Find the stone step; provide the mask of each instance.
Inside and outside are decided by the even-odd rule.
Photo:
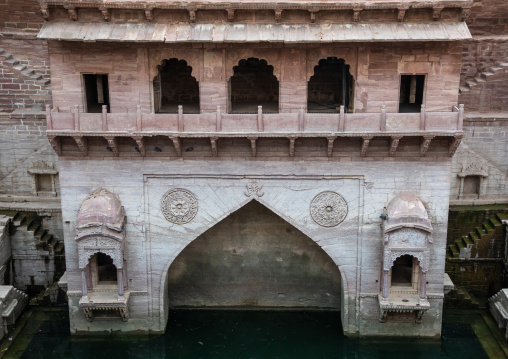
[[[474,245],[475,243],[475,241],[468,236],[463,236],[462,239],[467,245]]]
[[[495,73],[489,71],[487,72],[482,72],[480,75],[480,77],[486,81],[490,78],[490,77],[495,75]]]

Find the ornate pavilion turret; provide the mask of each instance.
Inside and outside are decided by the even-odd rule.
[[[386,218],[383,222],[383,267],[381,285],[381,293],[379,297],[381,316],[379,321],[384,321],[389,312],[416,312],[416,321],[421,323],[421,318],[424,312],[430,308],[426,293],[426,275],[429,268],[430,256],[429,246],[432,242],[432,226],[426,209],[422,202],[413,194],[403,194],[394,198],[387,207]]]
[[[128,306],[129,292],[127,291],[126,270],[124,256],[126,216],[119,200],[115,195],[105,189],[98,189],[85,199],[79,211],[76,226],[76,239],[78,246],[79,267],[81,271],[82,283],[82,297],[79,303],[89,320],[93,319],[94,312],[103,311],[119,312],[124,320],[128,319]]]

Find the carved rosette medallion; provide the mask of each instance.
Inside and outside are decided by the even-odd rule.
[[[311,202],[310,209],[311,216],[316,223],[325,227],[333,227],[338,225],[346,218],[348,211],[347,203],[341,195],[335,192],[329,191],[324,191],[315,196]]]
[[[169,191],[161,198],[161,209],[166,219],[170,222],[177,224],[184,224],[190,222],[195,216],[198,210],[198,202],[196,196],[191,192],[187,190],[178,188]]]

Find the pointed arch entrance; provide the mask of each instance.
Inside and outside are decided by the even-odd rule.
[[[167,273],[165,290],[169,307],[203,307],[286,308],[315,308],[340,310],[343,295],[341,274],[338,267],[323,249],[310,238],[266,207],[256,201],[251,201],[241,208],[199,236],[192,242],[175,258]]]

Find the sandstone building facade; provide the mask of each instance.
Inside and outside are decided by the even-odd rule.
[[[171,307],[319,308],[337,310],[346,335],[376,335],[439,336],[446,277],[444,273],[449,201],[502,200],[506,183],[501,167],[475,165],[470,147],[458,146],[471,130],[463,126],[473,122],[458,100],[471,91],[464,79],[474,72],[461,61],[471,35],[464,21],[476,4],[470,1],[386,2],[339,3],[194,3],[187,5],[144,2],[79,3],[52,1],[39,4],[45,21],[36,39],[24,39],[47,48],[51,83],[51,105],[42,84],[32,105],[45,110],[48,142],[45,171],[38,169],[19,186],[21,176],[9,171],[3,181],[19,194],[7,206],[28,197],[60,198],[72,332],[113,330],[163,333]],[[8,44],[23,36],[13,29],[3,40]],[[9,115],[10,122],[31,115],[19,110]],[[26,156],[24,171],[29,169],[38,157]],[[464,102],[471,111],[474,100]]]

